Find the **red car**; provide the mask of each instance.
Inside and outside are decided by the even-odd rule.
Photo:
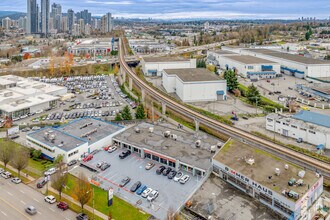
[[[83,159],[83,162],[87,162],[91,160],[92,158],[93,160],[93,155],[91,154],[89,155]]]
[[[105,149],[103,150],[108,151],[111,146],[107,146],[103,148]]]
[[[69,205],[67,203],[63,202],[59,202],[57,205],[58,208],[64,211],[68,209],[69,207]]]

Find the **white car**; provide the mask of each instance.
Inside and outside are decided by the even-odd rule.
[[[96,166],[98,168],[100,168],[105,162],[103,160],[102,162],[98,162]]]
[[[148,189],[145,189],[141,195],[143,198],[147,198],[149,194],[153,191],[151,188],[146,188]]]
[[[147,199],[150,203],[151,202],[157,198],[159,194],[160,193],[156,190],[154,190],[148,195]]]
[[[4,172],[6,171],[2,168],[0,168],[0,174]]]
[[[172,179],[177,182],[183,177],[183,173],[182,172],[178,172],[174,178]]]
[[[11,177],[11,173],[7,171],[8,172],[5,172],[1,173],[1,176],[6,179],[10,178]]]
[[[46,201],[44,202],[47,202],[51,204],[55,203],[56,202],[56,198],[54,196],[50,195],[51,196],[46,196],[44,200]]]
[[[51,168],[45,172],[44,173],[45,176],[51,175],[55,173],[56,171],[56,169],[55,168]]]
[[[190,178],[189,175],[185,175],[178,181],[182,184],[185,184],[189,179]]]
[[[110,148],[109,146],[108,152],[111,153],[115,151],[116,149],[117,151],[117,147],[115,146],[111,146]]]
[[[21,183],[21,179],[17,177],[16,177],[11,180],[12,182],[17,184]]]
[[[34,113],[39,114],[43,112],[43,110],[38,110]]]

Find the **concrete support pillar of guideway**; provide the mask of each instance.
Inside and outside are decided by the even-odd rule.
[[[162,103],[162,114],[165,115],[166,113],[166,104],[164,103]]]
[[[133,85],[133,81],[131,77],[129,77],[129,90],[132,91]]]

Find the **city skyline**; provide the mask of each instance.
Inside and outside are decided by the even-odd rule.
[[[237,0],[233,1],[227,0],[183,0],[179,2],[172,0],[167,1],[159,0],[155,1],[151,0],[128,0],[124,1],[90,0],[77,1],[57,0],[50,3],[57,3],[62,5],[64,13],[71,7],[74,11],[80,11],[87,9],[91,12],[93,16],[100,16],[110,11],[117,17],[138,18],[148,18],[148,17],[160,19],[177,18],[246,18],[265,19],[269,18],[276,19],[289,19],[301,17],[307,17],[328,18],[330,5],[328,1],[324,0],[317,0],[312,2],[304,0],[304,1],[295,0],[291,1],[284,1],[274,2],[270,0]],[[26,12],[26,1],[22,0],[3,0],[0,4],[1,10],[19,11]]]

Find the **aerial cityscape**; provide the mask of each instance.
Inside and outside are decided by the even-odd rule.
[[[286,2],[265,0],[184,0],[180,1],[146,0],[86,0],[76,1],[54,0],[1,0],[0,6],[0,220],[229,220],[330,220],[330,3],[322,0],[291,0]]]

